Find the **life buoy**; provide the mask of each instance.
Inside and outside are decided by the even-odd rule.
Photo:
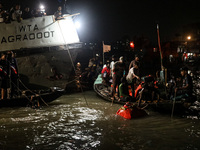
[[[136,118],[140,118],[143,117],[148,116],[147,112],[145,110],[138,107],[134,105],[134,106],[129,102],[127,102],[124,106],[119,109],[116,114],[121,116],[125,118],[126,119]]]
[[[126,119],[131,119],[132,111],[132,109],[130,107],[131,104],[127,102],[124,106],[119,109],[116,114],[121,116],[125,118]]]

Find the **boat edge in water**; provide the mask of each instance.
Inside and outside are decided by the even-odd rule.
[[[181,115],[181,116],[186,114],[187,112],[188,114],[188,106],[185,105],[188,104],[183,101],[164,100],[163,100],[163,99],[159,101],[148,102],[146,106],[148,105],[148,107],[147,108],[160,113],[170,114],[171,115],[173,107],[174,104],[174,112],[172,112],[176,115]],[[100,74],[95,81],[93,86],[94,90],[97,94],[99,96],[105,100],[112,103],[112,100],[110,96],[109,98],[109,93],[102,93],[103,88],[105,88],[102,82],[101,74]],[[113,101],[113,103],[124,105],[126,105],[126,102],[117,101]],[[131,103],[137,106],[138,104],[138,102],[133,102]]]
[[[0,100],[0,108],[7,107],[26,107],[30,105],[31,105],[31,96],[35,95],[35,94],[31,92],[33,91],[29,92],[33,94],[25,95],[19,97],[8,99]],[[51,87],[49,90],[45,91],[44,91],[40,94],[37,95],[41,98],[39,98],[39,103],[42,105],[49,105],[47,104],[55,100],[61,96],[64,92],[64,90],[60,88],[56,87]]]

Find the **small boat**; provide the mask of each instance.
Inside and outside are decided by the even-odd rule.
[[[187,103],[183,100],[179,101],[167,100],[163,99],[150,101],[146,100],[142,100],[142,96],[141,99],[138,101],[134,102],[131,103],[137,105],[138,105],[139,101],[140,101],[141,104],[140,107],[144,107],[150,109],[163,113],[167,113],[170,114],[174,113],[175,114],[185,114],[186,110],[188,113],[188,109],[190,105],[191,107],[191,103]],[[127,103],[123,101],[117,101],[115,100],[112,102],[111,96],[109,94],[111,90],[111,87],[107,87],[103,84],[101,75],[98,75],[98,76],[94,83],[93,87],[95,92],[101,97],[105,100],[109,102],[118,104],[124,105]]]
[[[38,98],[40,105],[49,105],[47,104],[55,100],[61,96],[64,92],[64,90],[60,88],[56,87],[52,87],[48,90],[46,90],[34,91],[34,93],[29,91],[27,92],[23,91],[27,94],[23,94],[19,97],[9,99],[1,100],[0,101],[0,107],[22,107],[31,106],[31,96],[35,95],[37,94],[39,98]]]
[[[93,85],[93,88],[96,93],[105,100],[109,102],[112,102],[112,100],[110,94],[109,94],[111,90],[111,87],[105,87],[104,83],[103,85],[103,80],[101,76],[101,74],[99,74]],[[124,105],[125,103],[126,102],[118,101],[113,101],[115,103]]]

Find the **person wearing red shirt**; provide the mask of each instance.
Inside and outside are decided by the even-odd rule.
[[[107,66],[103,68],[101,72],[103,81],[105,84],[109,84],[109,80],[111,69],[110,71],[110,66],[109,62],[105,65]]]

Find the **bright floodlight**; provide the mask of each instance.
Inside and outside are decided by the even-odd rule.
[[[188,36],[187,39],[190,40],[191,38],[191,36]]]
[[[40,9],[43,10],[45,7],[42,5],[40,5]]]
[[[75,22],[75,25],[77,29],[79,29],[81,25],[80,24],[79,22]]]

